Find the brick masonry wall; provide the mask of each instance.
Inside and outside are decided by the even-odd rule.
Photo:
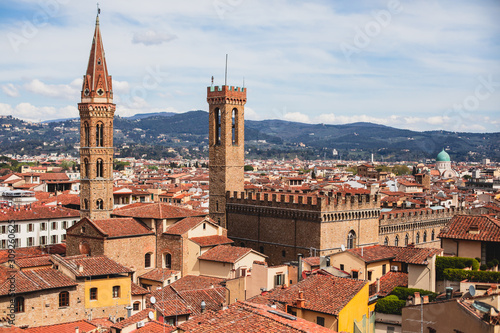
[[[83,293],[84,287],[78,284],[78,286],[66,288],[60,288],[52,290],[47,290],[34,292],[27,294],[17,295],[25,297],[25,312],[15,314],[15,326],[26,326],[33,327],[57,324],[75,320],[78,320],[87,318],[85,313]],[[59,293],[63,291],[68,291],[70,295],[70,307],[59,307]],[[8,312],[8,307],[10,304],[10,297],[0,297],[0,305],[2,317],[5,317]]]

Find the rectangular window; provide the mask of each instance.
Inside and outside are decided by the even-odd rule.
[[[28,237],[27,240],[27,246],[34,246],[34,238],[32,237]]]
[[[340,270],[344,271],[344,264],[340,264]]]
[[[351,271],[352,278],[357,279],[358,279],[358,271],[353,271],[355,270]]]
[[[386,273],[386,264],[382,265],[382,275],[385,275]]]
[[[90,300],[97,300],[98,295],[97,292],[98,291],[97,288],[91,288],[90,291]]]
[[[52,235],[51,238],[51,244],[57,244],[58,242],[58,236],[56,235]]]
[[[285,275],[283,274],[277,274],[276,276],[275,274],[274,281],[274,286],[277,287],[275,286],[280,286],[284,284]]]
[[[120,286],[113,286],[112,292],[113,298],[119,298],[120,296]]]
[[[67,229],[68,223],[67,221],[63,221],[63,228],[64,230]]]
[[[1,240],[1,246],[0,247],[3,249],[7,248],[6,247],[6,240]]]
[[[41,236],[40,239],[40,245],[46,245],[47,243],[47,236]]]
[[[57,230],[57,222],[52,222],[51,229],[52,230]]]
[[[60,237],[62,237],[62,241],[65,241],[66,239],[66,234],[64,234]]]
[[[140,302],[137,302],[133,303],[133,311],[139,311],[140,307]]]
[[[45,231],[47,228],[47,224],[48,223],[44,222],[40,224],[40,230]]]
[[[324,328],[325,324],[325,318],[323,317],[317,316],[317,323],[319,326],[323,326]]]
[[[1,228],[2,234],[6,234],[7,232],[7,226],[3,225]]]
[[[14,240],[15,248],[21,247],[20,246],[20,240],[21,239],[17,238]]]
[[[33,232],[34,228],[34,224],[33,223],[29,223],[28,226],[28,232]]]
[[[368,273],[368,280],[371,281],[372,279],[372,273],[370,270]]]

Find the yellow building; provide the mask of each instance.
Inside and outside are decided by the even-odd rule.
[[[330,275],[321,275],[313,275],[298,283],[290,287],[286,288],[279,287],[272,290],[268,293],[251,299],[252,302],[268,304],[278,304],[280,308],[287,311],[288,313],[338,332],[354,332],[354,322],[360,322],[369,317],[369,309],[368,305],[369,293],[369,286],[367,282],[355,279],[341,278]]]
[[[96,256],[90,257],[86,255],[82,255],[66,257],[62,257],[58,255],[53,255],[52,259],[57,269],[77,282],[84,289],[83,301],[86,315],[90,317],[103,317],[112,316],[118,319],[126,317],[126,311],[125,307],[131,304],[132,295],[131,288],[131,275],[133,271],[105,256]]]

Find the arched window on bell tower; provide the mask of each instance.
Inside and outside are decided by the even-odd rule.
[[[99,122],[96,127],[96,146],[99,147],[103,147],[104,127],[103,123]]]
[[[102,159],[98,159],[96,163],[96,177],[103,177],[103,161]]]
[[[237,113],[238,111],[235,107],[232,111],[232,144],[234,145],[238,145],[238,133],[237,131],[238,127],[237,119],[238,121]]]
[[[221,143],[221,110],[218,108],[216,108],[214,113],[215,119],[215,144],[217,144],[217,145]]]
[[[86,210],[88,209],[88,199],[84,199],[83,205],[83,209]]]
[[[86,122],[84,122],[84,145],[85,147],[89,147],[90,145],[90,128],[88,123]]]
[[[89,178],[89,162],[87,158],[85,158],[84,161],[84,178]]]
[[[102,199],[98,199],[96,202],[96,209],[101,210],[103,209],[103,201]]]

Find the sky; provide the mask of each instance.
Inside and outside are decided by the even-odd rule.
[[[214,85],[224,85],[225,58],[228,53],[228,85],[247,87],[246,120],[278,119],[311,123],[342,124],[356,122],[369,122],[414,130],[443,130],[464,132],[500,132],[500,0],[456,1],[361,0],[357,1],[239,0],[146,0],[138,1],[100,0],[100,25],[109,73],[113,77],[114,99],[118,115],[123,117],[152,112],[184,112],[192,110],[207,110],[206,91],[214,75]],[[36,121],[78,117],[77,105],[90,51],[97,11],[96,3],[88,0],[0,0],[0,115],[11,115],[25,120]]]

